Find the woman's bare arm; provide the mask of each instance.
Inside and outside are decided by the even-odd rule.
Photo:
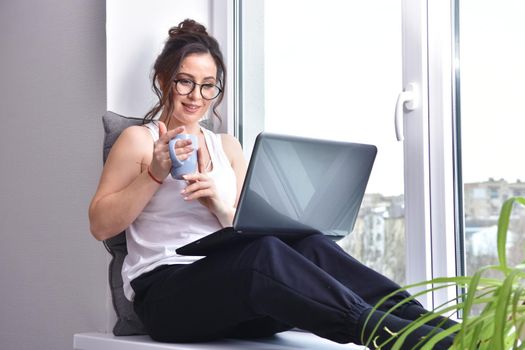
[[[124,130],[113,146],[105,164],[97,190],[92,200],[89,210],[90,228],[94,237],[99,240],[104,240],[112,237],[124,230],[131,224],[145,207],[160,185],[152,180],[145,169],[151,161],[153,150],[153,142],[148,130],[142,126],[133,126]]]
[[[240,194],[244,181],[246,175],[247,167],[247,163],[244,157],[243,151],[241,146],[238,140],[234,137],[230,135],[226,134],[221,134],[223,148],[231,164],[236,176],[237,186],[237,191],[235,203],[234,207],[236,208],[238,204]]]

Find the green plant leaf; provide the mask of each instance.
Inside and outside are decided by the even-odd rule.
[[[517,337],[514,339],[513,348],[518,348],[518,342],[524,331],[524,327],[525,323],[523,314],[520,314],[520,309],[519,305],[523,305],[522,296],[523,298],[524,288],[520,285],[518,285],[514,293],[512,304],[512,312],[511,319],[516,329]],[[522,307],[521,310],[525,310]]]
[[[494,326],[495,326],[493,342],[497,345],[497,349],[498,348],[504,349],[504,330],[507,323],[508,315],[509,314],[508,309],[509,303],[512,298],[512,294],[513,290],[514,282],[520,271],[512,271],[505,279],[498,293],[497,303],[496,301],[495,319]]]
[[[468,323],[468,319],[470,315],[471,310],[475,300],[475,297],[478,286],[481,279],[481,276],[484,270],[482,269],[477,271],[472,277],[467,287],[467,296],[463,310],[463,322]],[[464,349],[466,345],[462,343],[461,345]]]
[[[507,262],[506,247],[507,235],[511,212],[513,207],[514,203],[518,203],[525,206],[525,198],[521,197],[512,197],[506,200],[502,206],[498,222],[497,238],[497,242],[498,256],[499,262],[502,267],[507,268]]]

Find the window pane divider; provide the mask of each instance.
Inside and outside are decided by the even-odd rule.
[[[454,159],[454,118],[453,95],[454,91],[453,28],[453,1],[428,0],[428,55],[429,97],[429,140],[430,192],[431,238],[432,278],[456,276],[456,249]],[[447,288],[435,292],[433,296],[434,308],[456,297],[457,293],[456,288]]]
[[[403,89],[413,83],[419,88],[420,105],[412,111],[406,111],[403,119],[405,136],[404,143],[405,222],[406,228],[406,263],[407,283],[410,284],[430,279],[432,275],[431,242],[430,229],[430,199],[428,109],[427,34],[427,5],[425,0],[402,0],[403,30]],[[417,299],[425,306],[432,306],[432,295],[426,294]],[[416,288],[411,292],[416,292],[422,288]]]

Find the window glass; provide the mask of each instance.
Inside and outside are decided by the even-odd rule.
[[[338,243],[352,255],[400,283],[405,283],[405,233],[403,179],[403,144],[395,140],[393,112],[397,96],[402,86],[402,69],[401,2],[387,0],[379,0],[355,2],[334,0],[319,2],[299,0],[266,0],[263,7],[260,2],[243,1],[242,68],[242,136],[244,148],[250,150],[257,133],[263,130],[272,132],[373,144],[378,147],[377,157],[354,231]]]
[[[498,215],[502,204],[510,196],[525,196],[525,163],[522,159],[525,148],[525,106],[525,89],[523,85],[525,78],[525,42],[522,37],[525,32],[525,2],[518,0],[459,0],[459,52],[460,64],[459,115],[461,126],[461,134],[464,224],[466,273],[470,274],[480,267],[497,262],[496,240]],[[525,210],[517,207],[514,211],[509,229],[508,246],[509,261],[515,263],[523,259],[523,248],[525,244]]]

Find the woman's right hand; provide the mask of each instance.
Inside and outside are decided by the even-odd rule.
[[[171,130],[167,131],[166,125],[163,122],[159,121],[159,139],[154,144],[153,155],[149,170],[155,178],[160,179],[166,178],[170,172],[172,167],[172,163],[169,152],[169,141],[179,134],[184,133],[185,127],[181,126]],[[175,144],[175,153],[178,159],[182,161],[186,160],[190,155],[193,150],[192,142],[189,140],[178,140]]]

